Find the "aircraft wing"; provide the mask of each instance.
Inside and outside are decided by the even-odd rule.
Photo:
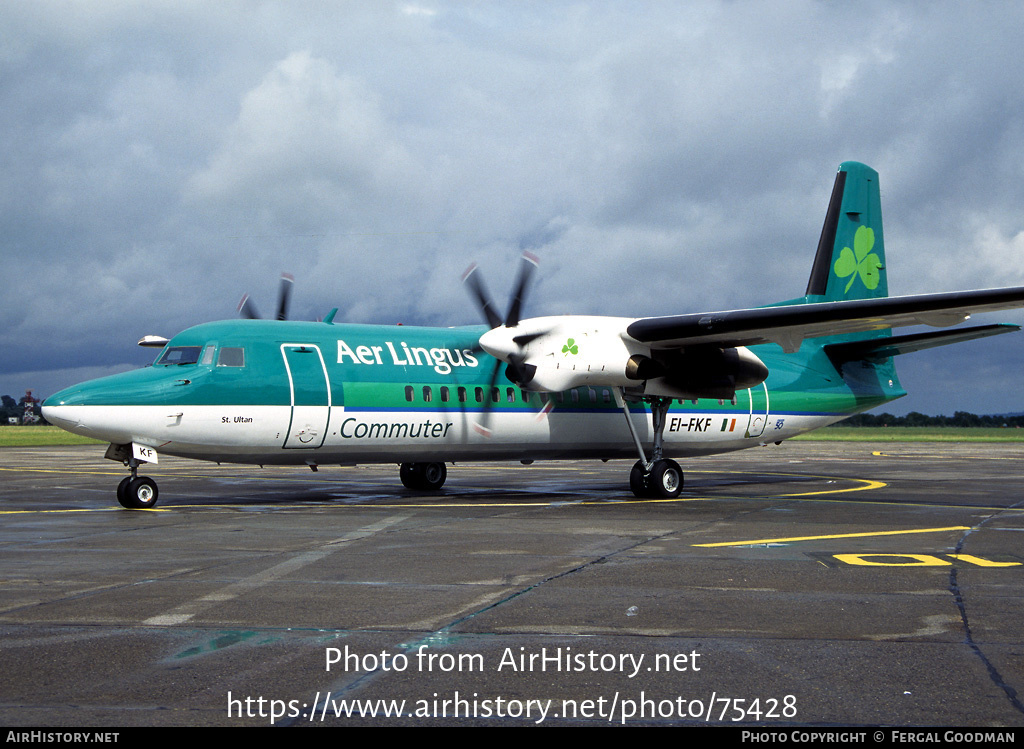
[[[704,344],[728,347],[775,343],[788,353],[796,352],[805,338],[861,332],[916,325],[944,327],[964,322],[971,314],[1024,307],[1024,287],[1007,288],[805,304],[638,319],[627,326],[626,333],[635,340],[649,344],[655,349],[672,349]]]

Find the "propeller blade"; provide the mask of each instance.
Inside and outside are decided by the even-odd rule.
[[[474,295],[488,325],[493,329],[502,325],[501,319],[494,307],[479,275],[477,266],[474,262],[464,273],[462,279]]]
[[[292,275],[287,273],[282,273],[279,294],[279,301],[276,320],[287,320],[289,315],[287,315],[291,291],[294,284],[294,279]]]
[[[288,273],[282,273],[280,285],[276,320],[288,320],[288,310],[292,288],[294,284],[294,277]],[[249,294],[245,294],[242,298],[238,305],[238,312],[241,317],[249,319],[263,319],[250,299]]]
[[[550,330],[522,334],[511,339],[519,351],[508,351],[507,338],[513,328],[518,327],[528,285],[540,260],[532,253],[524,252],[508,311],[504,321],[500,318],[477,270],[477,264],[471,265],[462,276],[463,282],[470,288],[492,332],[483,334],[480,338],[490,337],[494,345],[490,350],[497,359],[489,381],[486,398],[479,419],[473,426],[476,431],[488,437],[492,434],[489,427],[490,412],[493,408],[493,394],[502,363],[506,363],[505,376],[512,383],[525,387],[535,376],[538,367],[528,363],[524,348],[533,340],[548,334]],[[479,342],[473,350],[484,350]]]
[[[518,345],[518,346],[523,347],[537,339],[547,335],[552,331],[550,329],[527,334],[523,334],[513,337],[512,341]]]
[[[248,294],[244,294],[238,305],[238,311],[241,316],[248,319],[260,319],[260,316],[256,310],[250,299]]]
[[[500,360],[496,360],[484,396],[483,410],[481,411],[479,420],[475,421],[473,425],[474,430],[485,437],[490,438],[492,433],[489,427],[490,415],[493,408],[494,400],[493,395],[496,382],[502,363]]]
[[[519,275],[505,322],[506,327],[516,327],[520,320],[520,315],[525,292],[533,272],[538,267],[539,259],[530,252],[523,252]]]

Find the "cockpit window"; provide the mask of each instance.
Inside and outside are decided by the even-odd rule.
[[[244,358],[244,349],[240,347],[221,347],[217,362],[217,366],[224,367],[243,367],[245,363]]]
[[[166,347],[161,355],[156,362],[157,365],[176,365],[193,364],[198,361],[202,347],[200,346],[177,346],[173,347]]]
[[[209,343],[205,346],[200,363],[203,365],[210,365],[213,363],[214,355],[216,348],[216,344]]]

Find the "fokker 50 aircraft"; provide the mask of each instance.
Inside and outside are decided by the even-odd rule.
[[[878,175],[863,163],[840,164],[805,296],[766,307],[635,319],[589,316],[521,318],[522,301],[536,259],[526,254],[509,310],[500,318],[473,268],[464,279],[480,305],[488,327],[425,328],[335,323],[333,311],[322,323],[250,319],[200,324],[166,340],[150,336],[139,343],[163,346],[153,366],[89,382],[57,392],[43,403],[44,418],[66,430],[110,442],[105,457],[123,462],[131,473],[117,486],[117,500],[127,508],[152,508],[159,497],[156,483],[137,469],[163,454],[221,462],[309,465],[398,462],[403,485],[414,490],[437,491],[446,480],[446,461],[634,458],[628,484],[637,497],[676,497],[684,476],[674,457],[700,456],[777,442],[904,396],[892,361],[896,355],[1020,329],[1014,325],[993,325],[893,335],[890,328],[917,325],[947,327],[966,320],[970,313],[1024,307],[1024,287],[888,298]]]

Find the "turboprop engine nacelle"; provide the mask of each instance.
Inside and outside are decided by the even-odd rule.
[[[630,359],[650,360],[650,348],[623,335],[630,319],[570,316],[524,320],[515,328],[497,327],[480,337],[480,345],[488,353],[508,363],[508,375],[522,387],[535,391],[558,392],[586,385],[631,386],[638,384],[636,366],[630,367]]]
[[[571,316],[560,318],[532,318],[513,328],[502,326],[487,332],[480,339],[480,346],[490,354],[508,363],[508,377],[525,389],[538,391],[559,392],[582,386],[606,386],[642,389],[647,394],[686,398],[702,397],[731,398],[735,391],[759,384],[767,377],[768,370],[758,357],[744,347],[724,349],[706,346],[682,350],[653,350],[647,345],[633,340],[625,331],[631,320],[623,318],[586,317]]]
[[[731,399],[736,391],[751,388],[763,382],[769,374],[768,368],[755,354],[745,347],[720,348],[712,346],[700,346],[683,350],[655,351],[656,363],[662,371],[643,382],[643,394],[685,399],[706,398]]]

